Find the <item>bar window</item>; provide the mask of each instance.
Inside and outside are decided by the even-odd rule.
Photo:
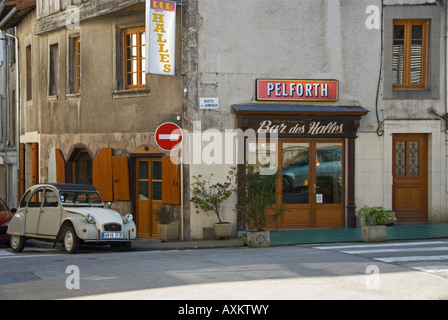
[[[146,86],[145,63],[145,27],[140,27],[138,28],[126,29],[124,32],[124,47],[125,79],[125,88],[128,89],[143,88]]]
[[[393,35],[393,59],[392,63],[393,73],[393,89],[415,89],[426,88],[427,52],[428,24],[428,20],[422,20],[394,20]]]

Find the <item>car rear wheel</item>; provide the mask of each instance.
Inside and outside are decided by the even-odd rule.
[[[11,249],[15,252],[20,252],[24,249],[26,241],[26,238],[23,236],[10,235],[10,245]]]
[[[63,241],[63,245],[66,252],[70,254],[74,253],[78,250],[79,246],[79,239],[74,230],[72,226],[69,226],[65,231]]]

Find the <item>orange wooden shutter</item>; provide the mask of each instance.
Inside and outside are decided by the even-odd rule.
[[[93,161],[92,168],[92,172],[93,186],[97,188],[100,193],[103,200],[105,202],[114,200],[113,195],[113,184],[112,179],[113,175],[112,164],[112,148],[102,148]]]
[[[59,183],[66,183],[66,174],[65,161],[61,150],[60,149],[56,149],[55,151],[56,165],[56,182]]]
[[[170,157],[162,157],[162,197],[163,203],[168,204],[180,204],[180,166],[175,164],[171,161]]]
[[[114,200],[130,201],[129,176],[128,157],[120,157],[115,156],[112,157],[113,171],[113,188]]]

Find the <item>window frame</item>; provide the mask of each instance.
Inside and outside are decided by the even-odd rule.
[[[403,68],[395,68],[392,62],[392,73],[401,70],[403,71],[403,83],[401,84],[393,83],[393,89],[427,89],[427,77],[428,63],[427,59],[428,53],[428,39],[429,35],[428,33],[429,19],[393,19],[392,38],[393,43],[396,41],[403,41],[404,45],[404,49],[403,54],[395,53],[392,49],[392,58],[399,56],[403,56]],[[411,56],[418,56],[412,53],[412,40],[422,41],[421,60],[421,82],[418,84],[411,84],[411,71],[413,70],[411,67]],[[412,26],[422,26],[422,39],[412,39]],[[396,39],[394,32],[396,26],[404,26],[404,39]]]
[[[80,49],[81,51],[80,44],[80,37],[78,36],[73,39],[74,51],[74,56],[75,54],[74,61],[74,78],[76,79],[75,84],[76,82],[76,93],[80,93],[80,81],[81,75],[80,77],[81,67],[81,54]]]
[[[88,181],[88,182],[83,184],[85,184],[92,185],[93,181],[93,160],[89,153],[86,149],[77,149],[73,154],[71,161],[70,159],[71,165],[71,179],[72,183],[82,183],[78,181],[77,182],[76,176],[77,178],[77,168],[76,168],[78,160],[84,156],[88,157],[90,159],[84,159],[90,161],[87,165],[87,170],[86,174]]]
[[[124,89],[137,89],[146,88],[146,84],[145,55],[145,43],[142,44],[142,38],[145,42],[145,33],[146,31],[144,26],[139,27],[135,27],[131,28],[123,29],[123,52],[124,76],[123,74],[124,82]],[[127,46],[127,36],[132,34],[136,34],[136,46]],[[137,47],[136,59],[128,57],[128,49],[133,47]],[[128,74],[137,74],[137,84],[130,84],[128,81]],[[133,60],[137,60],[137,70],[128,70],[128,62]]]
[[[48,71],[49,69],[48,90],[48,95],[51,96],[57,96],[59,93],[59,44],[57,43],[53,43],[55,44],[50,44],[49,49],[49,66]]]

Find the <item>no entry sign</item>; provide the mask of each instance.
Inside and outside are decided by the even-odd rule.
[[[181,144],[183,137],[182,129],[176,124],[171,122],[167,122],[162,124],[156,129],[155,134],[155,140],[159,148],[160,148],[166,151],[172,151],[178,149]]]

